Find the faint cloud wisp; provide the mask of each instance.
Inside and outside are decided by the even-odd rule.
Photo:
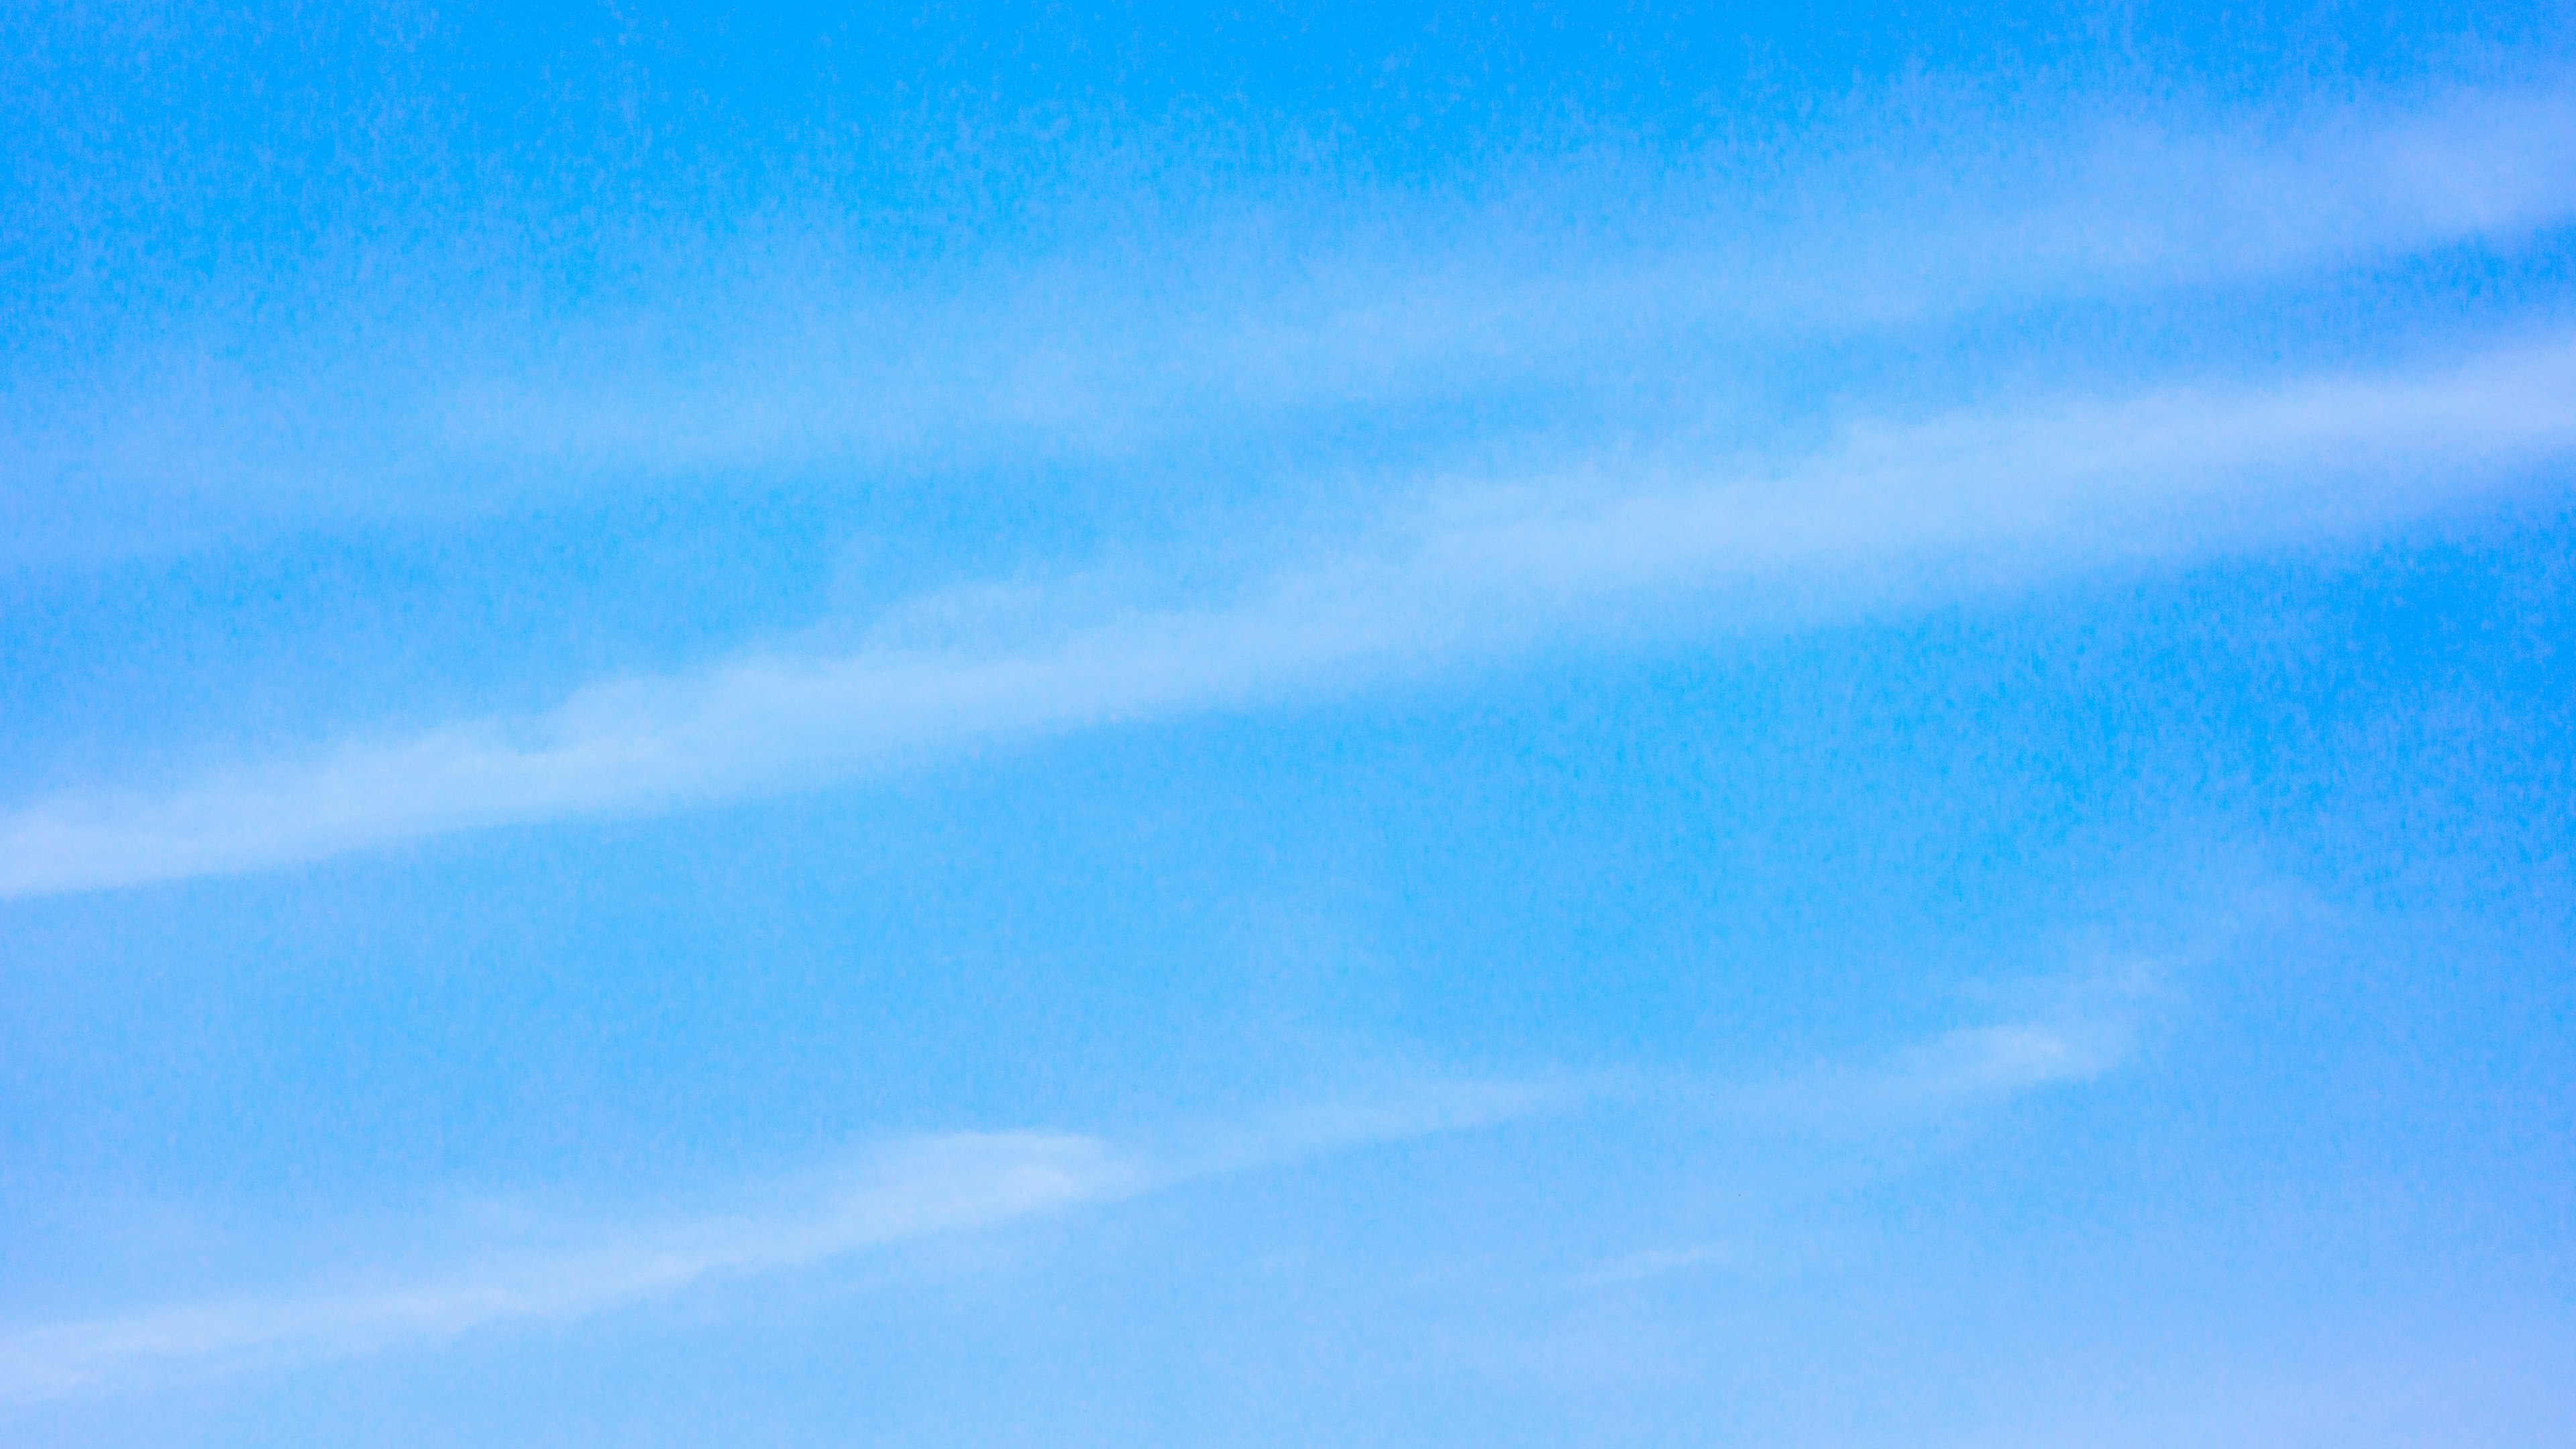
[[[393,741],[350,742],[320,757],[218,772],[164,791],[67,791],[0,815],[0,898],[250,871],[475,827],[674,808],[806,788],[988,744],[1328,692],[1509,653],[1535,641],[1627,629],[1641,613],[1666,632],[1783,625],[1967,595],[2131,561],[2188,559],[2392,523],[2517,486],[2576,451],[2576,345],[2553,340],[2405,373],[2323,377],[2252,391],[2195,388],[2106,401],[2042,402],[1907,425],[1853,424],[1835,447],[1787,465],[1680,455],[1449,484],[1355,540],[1318,543],[1281,570],[1213,603],[1102,608],[1070,593],[1034,636],[952,648],[885,639],[833,658],[754,654],[694,676],[593,684],[537,718],[469,720]]]

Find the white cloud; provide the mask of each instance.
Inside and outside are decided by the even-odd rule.
[[[2485,237],[2504,241],[2576,214],[2576,104],[2555,91],[2458,92],[2415,110],[2321,110],[2291,120],[2074,121],[2064,133],[2003,141],[1974,119],[1902,142],[1842,137],[1785,175],[1735,176],[1736,159],[1715,154],[1653,184],[1642,235],[1620,246],[1560,239],[1558,209],[1591,210],[1576,179],[1515,200],[1538,214],[1443,215],[1388,197],[1408,244],[1390,252],[1321,232],[1288,277],[1221,249],[1145,262],[1152,289],[1075,264],[972,286],[928,308],[839,296],[801,273],[775,279],[776,293],[728,298],[725,319],[633,318],[459,389],[435,406],[439,435],[464,456],[662,473],[1005,450],[1123,454],[1222,416],[1235,428],[1288,409],[1409,403],[1541,376],[1565,383],[1661,338],[1824,336],[2086,295],[2234,281]],[[684,365],[639,365],[636,331],[686,340]]]
[[[597,1245],[569,1252],[529,1255],[431,1279],[286,1297],[244,1299],[153,1310],[125,1317],[25,1330],[0,1338],[0,1399],[41,1399],[169,1369],[347,1355],[406,1341],[441,1339],[496,1324],[572,1319],[671,1295],[717,1277],[775,1271],[927,1236],[984,1227],[1134,1193],[1146,1184],[1143,1171],[1091,1137],[1023,1133],[934,1137],[887,1152],[792,1211],[742,1215],[604,1235]]]
[[[1625,1254],[1573,1279],[1579,1287],[1624,1286],[1695,1270],[1721,1270],[1742,1267],[1749,1255],[1741,1248],[1722,1243],[1697,1243],[1679,1247],[1644,1249]]]
[[[896,276],[846,255],[846,217],[778,231],[747,223],[740,255],[679,254],[625,309],[525,317],[493,301],[486,276],[410,278],[423,315],[309,323],[295,335],[204,333],[16,387],[0,399],[1,563],[125,556],[362,519],[481,513],[659,478],[779,481],[856,469],[871,487],[911,487],[997,462],[1117,466],[1187,445],[1264,437],[1304,416],[1385,421],[1436,399],[1618,394],[1632,377],[1701,392],[1728,385],[1727,356],[2061,302],[2257,282],[2475,241],[2505,247],[2576,214],[2576,105],[2559,84],[2230,113],[2024,99],[2000,114],[1919,115],[1912,95],[1767,147],[1502,184],[1483,208],[1324,187],[1199,232],[1111,236],[1070,250]]]
[[[2513,482],[2576,451],[2576,346],[2551,342],[2414,372],[2314,378],[2242,392],[2212,385],[2110,400],[2061,400],[1913,423],[1856,425],[1824,452],[1786,464],[1706,452],[1564,466],[1539,477],[1455,481],[1411,512],[1208,603],[1109,608],[1070,588],[1031,613],[1043,627],[950,645],[894,629],[838,656],[749,655],[693,676],[598,683],[538,717],[467,721],[388,741],[352,741],[317,757],[224,771],[166,791],[67,790],[0,816],[0,896],[24,896],[247,871],[474,827],[683,806],[809,787],[979,745],[1305,695],[1604,630],[1774,626],[1928,598],[1945,599],[2129,560],[2196,557],[2416,516]]]
[[[1034,1132],[968,1133],[912,1139],[875,1152],[854,1166],[744,1193],[738,1211],[641,1224],[555,1223],[545,1248],[492,1248],[475,1263],[427,1274],[151,1308],[114,1316],[0,1332],[0,1403],[37,1401],[190,1375],[342,1358],[505,1327],[567,1322],[662,1301],[715,1281],[791,1271],[865,1252],[1112,1203],[1191,1181],[1622,1104],[1749,1112],[1806,1127],[1872,1130],[2097,1075],[2116,1064],[2116,1051],[2078,1027],[2017,1024],[1951,1032],[1872,1069],[1788,1078],[1747,1089],[1686,1088],[1681,1099],[1617,1076],[1547,1082],[1451,1082],[1342,1098],[1122,1148],[1094,1135]],[[1718,1260],[1716,1250],[1647,1255],[1606,1270],[1605,1281],[1630,1279]]]
[[[1086,608],[1071,595],[1034,636],[946,648],[887,637],[836,657],[745,656],[695,677],[599,683],[534,719],[485,719],[215,775],[165,792],[66,792],[0,816],[0,895],[41,895],[257,869],[481,825],[655,810],[812,786],[967,747],[1307,694],[1643,616],[1664,628],[1791,621],[1918,596],[1945,597],[2138,557],[2188,557],[2427,512],[2576,451],[2576,348],[2558,342],[2412,374],[2334,376],[2243,393],[2209,387],[1897,425],[1858,425],[1825,453],[1782,467],[1681,457],[1443,489],[1434,505],[1205,606]]]
[[[1865,1067],[1829,1067],[1719,1094],[1719,1106],[1740,1122],[1838,1133],[1867,1132],[1938,1120],[1965,1109],[2042,1089],[2091,1081],[2119,1067],[2128,1052],[2128,1027],[2118,1020],[2023,1021],[1960,1029],[1905,1049],[1884,1062]]]
[[[1317,1104],[1145,1147],[1120,1148],[1092,1135],[1029,1132],[956,1134],[911,1140],[876,1152],[854,1167],[743,1194],[761,1205],[725,1214],[643,1225],[561,1225],[551,1237],[584,1246],[490,1252],[480,1264],[403,1280],[197,1303],[0,1334],[0,1402],[44,1399],[173,1374],[343,1357],[499,1327],[572,1320],[662,1300],[715,1280],[795,1270],[856,1253],[1123,1200],[1192,1180],[1494,1125],[1575,1107],[1591,1095],[1582,1087],[1470,1082],[1427,1086]]]

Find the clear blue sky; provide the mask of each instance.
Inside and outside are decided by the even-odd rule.
[[[0,29],[0,1444],[2543,1445],[2576,1438],[2576,32],[2558,7],[894,8],[16,6]]]

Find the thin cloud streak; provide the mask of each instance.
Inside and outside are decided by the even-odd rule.
[[[2099,1020],[2027,1021],[1959,1029],[1906,1049],[1885,1062],[1862,1069],[1834,1068],[1723,1094],[1722,1105],[1739,1123],[1802,1128],[1883,1129],[1935,1118],[1979,1103],[2003,1100],[2037,1090],[2085,1083],[2117,1069],[2127,1058],[2129,1024],[2111,1017]]]
[[[1978,313],[2292,277],[2465,244],[2509,249],[2576,216],[2576,104],[2560,84],[2437,93],[2417,103],[2198,116],[2143,109],[2061,117],[2062,131],[2033,142],[2026,116],[1860,114],[1770,152],[1718,153],[1598,176],[1535,177],[1489,209],[1325,188],[1238,224],[897,278],[850,259],[835,218],[751,228],[739,255],[694,249],[632,309],[523,317],[459,278],[417,280],[414,291],[445,300],[422,315],[315,326],[298,338],[206,338],[194,350],[132,355],[0,399],[0,470],[27,483],[0,496],[0,564],[53,565],[380,517],[449,517],[676,477],[772,483],[855,469],[877,488],[1030,460],[1113,465],[1360,417],[1374,433],[1427,403],[1516,392],[1609,397],[1642,362],[1684,387],[1723,388],[1729,354],[1829,345]]]
[[[1837,338],[1994,307],[2253,278],[2483,239],[2503,244],[2576,214],[2576,103],[2554,92],[2458,93],[2412,114],[2322,114],[2265,143],[2222,132],[2106,125],[2042,145],[2001,146],[1970,127],[1920,156],[1858,147],[1790,175],[1785,206],[1723,171],[1687,167],[1655,189],[1656,210],[1680,216],[1623,248],[1570,248],[1505,217],[1412,217],[1407,230],[1442,238],[1417,256],[1374,257],[1364,248],[1288,288],[1263,284],[1261,269],[1217,256],[1155,269],[1212,275],[1148,300],[1078,266],[916,312],[871,298],[818,306],[814,278],[790,274],[774,296],[733,297],[731,330],[653,320],[692,342],[686,367],[641,369],[606,335],[463,388],[433,409],[443,446],[486,462],[663,473],[1006,450],[1123,456],[1218,417],[1237,430],[1295,410],[1414,403],[1548,376],[1563,384],[1664,338]]]
[[[997,1224],[1132,1194],[1146,1182],[1143,1171],[1094,1138],[1041,1133],[937,1137],[892,1151],[800,1213],[704,1221],[646,1233],[568,1254],[532,1257],[446,1278],[336,1294],[213,1303],[159,1310],[116,1319],[26,1330],[0,1340],[0,1400],[34,1400],[94,1388],[157,1369],[349,1355],[408,1341],[445,1339],[490,1324],[569,1320],[674,1294],[711,1279],[792,1268],[870,1248]]]
[[[344,1357],[506,1325],[570,1321],[669,1298],[713,1281],[788,1271],[863,1252],[1116,1202],[1192,1181],[1567,1111],[1599,1096],[1584,1086],[1456,1083],[1374,1099],[1317,1105],[1156,1149],[1122,1149],[1091,1135],[1028,1132],[955,1134],[914,1140],[880,1152],[855,1169],[785,1193],[794,1205],[637,1229],[594,1229],[595,1247],[508,1256],[483,1267],[384,1286],[201,1303],[0,1335],[0,1403],[39,1401],[160,1375]]]
[[[661,1301],[714,1282],[796,1270],[861,1253],[1123,1201],[1191,1182],[1619,1105],[1706,1113],[1803,1129],[1838,1128],[1868,1133],[2099,1075],[2118,1065],[2119,1052],[2080,1024],[2024,1023],[1951,1032],[1874,1068],[1791,1077],[1748,1088],[1668,1081],[1661,1090],[1615,1074],[1550,1082],[1457,1082],[1319,1104],[1126,1149],[1093,1135],[1032,1132],[963,1133],[917,1139],[882,1150],[855,1168],[765,1195],[780,1206],[639,1228],[589,1227],[590,1247],[498,1254],[486,1265],[377,1285],[186,1304],[0,1334],[0,1403],[32,1403],[186,1376],[352,1357],[506,1326],[569,1322]]]
[[[611,813],[651,812],[823,785],[979,746],[1307,696],[1618,631],[1772,627],[1967,595],[2121,563],[2184,560],[2394,523],[2510,487],[2576,453],[2576,343],[2552,340],[2418,372],[2314,378],[2247,392],[2213,386],[1854,428],[1821,454],[1782,466],[1721,453],[1580,465],[1501,485],[1488,479],[1431,490],[1428,504],[1341,550],[1322,549],[1225,602],[1195,607],[1099,608],[1073,589],[1041,597],[1032,617],[1062,621],[1009,637],[946,645],[894,627],[839,657],[747,656],[695,676],[595,684],[540,717],[462,722],[391,742],[349,743],[319,758],[222,773],[165,793],[67,791],[0,817],[0,897],[21,897],[251,871],[465,829]]]

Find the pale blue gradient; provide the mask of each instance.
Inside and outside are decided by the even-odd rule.
[[[0,1444],[2562,1444],[2576,1427],[2576,35],[2547,7],[2249,18],[2231,11],[1147,10],[248,9],[19,10],[0,24]]]

